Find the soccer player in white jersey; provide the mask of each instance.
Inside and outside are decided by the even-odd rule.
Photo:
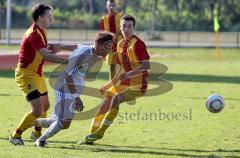
[[[114,38],[113,34],[105,32],[101,32],[96,35],[95,40],[95,44],[91,46],[89,45],[58,45],[62,49],[73,51],[72,55],[68,59],[68,63],[66,67],[64,72],[60,73],[57,79],[55,86],[55,107],[52,116],[49,118],[40,118],[35,121],[35,125],[38,125],[48,129],[34,142],[37,147],[44,147],[46,143],[46,139],[50,138],[57,133],[62,129],[67,129],[70,125],[74,115],[75,111],[81,112],[84,107],[83,103],[80,97],[81,92],[83,91],[84,85],[84,76],[86,72],[96,61],[101,59],[101,58],[106,56],[108,52],[110,52],[112,48]]]

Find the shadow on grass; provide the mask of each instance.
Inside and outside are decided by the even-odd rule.
[[[0,96],[23,96],[19,94],[12,94],[0,93]]]
[[[46,148],[52,148],[67,150],[81,150],[93,152],[98,152],[119,153],[139,154],[146,155],[144,154],[156,155],[169,156],[190,157],[221,157],[217,155],[217,152],[223,153],[230,156],[225,156],[223,157],[240,158],[239,156],[237,156],[229,155],[229,153],[240,153],[240,150],[227,150],[223,149],[213,150],[190,149],[185,149],[165,148],[150,147],[140,146],[120,146],[104,144],[84,145],[77,145],[76,142],[68,141],[49,141],[49,145],[46,146]],[[0,138],[0,140],[8,141],[8,138]],[[25,142],[29,142],[33,143],[33,141],[31,140],[24,140]],[[53,145],[54,144],[59,144],[59,146]],[[195,154],[191,152],[195,152],[197,154]],[[172,153],[175,152],[177,153]]]
[[[221,76],[207,75],[189,74],[179,74],[167,73],[160,77],[162,78],[169,81],[184,82],[192,82],[211,83],[225,83],[236,84],[240,84],[240,76]],[[0,70],[0,77],[10,78],[14,78],[15,77],[15,73],[14,70]],[[96,77],[99,79],[106,80],[107,82],[109,76],[107,72],[99,72],[98,76]],[[150,81],[151,83],[151,79],[156,79],[156,76],[160,76],[162,74],[152,74],[154,75],[150,75]],[[44,73],[46,77],[50,76],[51,72],[46,72]],[[91,79],[91,81],[95,81],[93,80]]]
[[[206,97],[191,97],[179,96],[175,96],[179,98],[184,98],[198,100],[204,100],[202,99],[206,100],[208,98]],[[240,99],[232,98],[228,97],[224,97],[225,100],[231,100],[236,101],[240,100]]]
[[[240,158],[240,157],[237,156],[229,155],[230,152],[239,153],[240,151],[240,150],[227,150],[223,149],[213,150],[209,150],[189,149],[184,149],[164,148],[147,147],[141,146],[119,146],[103,144],[85,145],[76,145],[75,141],[72,145],[68,146],[53,146],[51,147],[49,144],[48,148],[58,148],[62,149],[75,150],[87,150],[93,152],[100,152],[119,153],[140,154],[144,155],[146,154],[155,155],[170,156],[189,157],[219,157],[216,152],[227,153],[225,154],[230,156],[225,156],[223,157]],[[51,143],[59,143],[63,144],[67,142],[64,141],[62,142],[56,141],[48,141]],[[195,154],[191,152],[196,152],[196,154]],[[172,152],[174,151],[175,153]]]
[[[225,83],[240,84],[240,76],[221,76],[207,75],[189,74],[166,74],[161,78],[163,78],[170,81],[174,81],[189,82],[194,82],[211,83]]]

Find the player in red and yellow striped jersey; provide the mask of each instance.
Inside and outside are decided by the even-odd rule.
[[[62,63],[65,59],[59,57],[53,54],[47,47],[48,47],[46,31],[52,21],[51,7],[44,4],[38,4],[32,8],[32,16],[34,21],[30,28],[26,31],[22,39],[17,67],[15,71],[15,78],[17,85],[26,97],[26,98],[30,105],[32,110],[25,115],[22,119],[16,130],[9,138],[9,142],[15,145],[24,145],[24,144],[21,138],[22,133],[27,129],[32,126],[36,118],[42,117],[46,117],[46,112],[50,106],[49,101],[46,83],[42,71],[42,67],[45,61],[46,60],[57,63]],[[35,131],[31,133],[31,139],[37,139],[41,134],[41,127],[35,126]]]
[[[109,76],[110,80],[114,77],[115,73],[115,61],[113,57],[115,52],[116,52],[117,46],[117,42],[119,42],[123,37],[120,30],[120,20],[123,15],[122,13],[118,12],[117,11],[115,0],[107,0],[106,7],[108,12],[109,13],[103,16],[102,17],[100,23],[100,30],[103,31],[107,31],[112,33],[115,34],[116,39],[116,43],[113,47],[113,48],[112,52],[107,55],[106,60],[108,65],[110,65],[110,67]]]
[[[91,130],[91,134],[87,135],[82,143],[91,144],[95,141],[102,138],[106,130],[112,123],[118,114],[119,110],[119,106],[122,102],[135,100],[136,98],[144,96],[147,89],[148,83],[148,71],[150,68],[149,60],[150,58],[146,49],[145,43],[135,35],[133,31],[135,26],[135,18],[131,15],[126,14],[122,17],[121,22],[121,30],[124,37],[120,42],[118,42],[117,48],[116,63],[120,66],[120,70],[108,84],[104,86],[100,89],[101,93],[106,95],[106,97],[95,117],[92,124]],[[116,83],[120,80],[120,84]]]

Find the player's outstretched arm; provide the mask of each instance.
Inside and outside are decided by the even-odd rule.
[[[60,57],[54,54],[46,48],[43,48],[39,50],[40,54],[45,60],[55,63],[62,63],[67,60],[65,59]]]
[[[55,54],[56,53],[60,52],[61,50],[72,51],[73,51],[79,46],[75,44],[61,44],[57,43],[55,44],[48,44],[48,48],[51,52]]]
[[[60,44],[60,48],[61,50],[74,51],[77,47],[78,49],[78,45],[74,44]]]

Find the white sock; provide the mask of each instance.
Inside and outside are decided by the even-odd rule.
[[[38,118],[37,120],[36,118],[36,123],[40,126],[44,128],[48,128],[52,123],[56,121],[56,119],[50,118]]]
[[[60,121],[57,120],[53,122],[49,127],[42,135],[39,139],[39,141],[44,141],[49,138],[53,136],[59,132],[62,128]]]

